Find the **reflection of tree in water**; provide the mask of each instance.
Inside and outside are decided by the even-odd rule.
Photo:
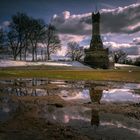
[[[5,83],[4,84],[4,88],[0,88],[1,93],[6,93],[8,95],[24,96],[38,96],[43,94],[47,94],[48,96],[49,92],[48,89],[45,88],[45,86],[50,82],[46,79],[47,80],[34,78],[32,79],[27,79],[17,78],[19,79],[14,79]],[[44,85],[44,89],[43,87],[42,85]]]
[[[65,81],[53,80],[37,78],[27,79],[22,78],[18,78],[8,81],[3,81],[5,82],[4,89],[3,87],[1,88],[0,89],[1,92],[4,93],[11,95],[20,96],[40,96],[51,95],[55,95],[59,93],[63,90],[66,90],[68,95],[66,96],[74,96],[78,93],[82,92],[83,87],[84,89],[83,81],[80,81],[75,83],[75,81],[71,81],[67,82]],[[60,88],[53,88],[55,87],[59,86],[58,87]]]
[[[102,91],[104,90],[95,90],[94,88],[90,88],[89,93],[90,91],[90,97],[92,102],[95,103],[96,102],[100,104],[100,101],[102,97]]]
[[[100,122],[99,116],[99,112],[96,110],[92,110],[91,117],[91,125],[93,126],[94,125],[98,127]]]

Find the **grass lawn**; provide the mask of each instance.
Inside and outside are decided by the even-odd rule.
[[[39,69],[29,68],[23,68],[19,67],[21,68],[6,68],[0,69],[0,78],[19,78],[17,77],[30,78],[34,77],[41,78],[59,79],[77,80],[102,80],[117,81],[134,82],[140,82],[140,69],[135,69],[131,71],[127,70],[129,69],[111,70],[75,70],[61,69],[54,67],[56,68],[52,69],[54,68],[48,69],[43,68],[45,69],[37,68]]]

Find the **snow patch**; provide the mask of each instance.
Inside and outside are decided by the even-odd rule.
[[[84,65],[81,63],[76,61],[72,62],[72,61],[65,62],[59,61],[53,62],[49,61],[51,62],[32,62],[20,61],[6,60],[0,60],[0,67],[8,67],[23,66],[38,66],[42,65],[49,66],[61,66],[72,67],[76,67],[89,68],[89,67]]]
[[[115,67],[137,67],[133,65],[121,64],[115,63]]]

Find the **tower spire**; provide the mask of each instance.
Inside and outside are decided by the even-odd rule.
[[[95,6],[95,13],[99,12],[98,11],[98,3],[96,3]]]

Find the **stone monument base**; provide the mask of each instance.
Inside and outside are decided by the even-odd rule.
[[[108,49],[100,48],[97,48],[93,49],[86,49],[85,51],[85,55],[84,62],[88,65],[94,68],[99,68],[106,69],[110,68],[109,60],[108,55],[109,51],[108,53]]]

